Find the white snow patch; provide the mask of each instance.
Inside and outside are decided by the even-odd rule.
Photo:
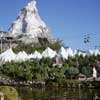
[[[62,48],[59,50],[58,56],[59,55],[64,59],[68,59],[68,54],[65,48],[64,47],[60,47]]]
[[[42,54],[43,57],[48,58],[46,57],[53,58],[57,55],[56,51],[52,50],[51,48],[47,47],[46,49]]]
[[[39,59],[37,60],[42,59],[42,57],[41,53],[40,53],[37,51],[35,51],[34,54],[30,54],[29,57],[29,59]]]
[[[0,60],[3,62],[10,62],[15,60],[16,56],[16,55],[12,50],[11,48],[7,50],[1,54],[0,55]]]
[[[66,51],[68,55],[68,56],[73,57],[74,55],[74,53],[72,49],[71,48],[67,48]]]
[[[15,61],[20,62],[20,61],[24,61],[28,60],[28,56],[26,52],[24,51],[22,51],[18,53],[16,57]]]

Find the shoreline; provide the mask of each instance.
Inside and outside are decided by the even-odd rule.
[[[93,89],[100,88],[100,81],[94,80],[87,80],[83,81],[75,80],[66,80],[66,81],[61,83],[55,82],[48,82],[48,83],[41,81],[22,81],[8,80],[0,80],[0,85],[7,86],[31,86],[37,88],[49,87],[52,88],[86,88]]]

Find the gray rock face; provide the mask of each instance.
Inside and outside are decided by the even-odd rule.
[[[37,7],[36,6],[36,2],[35,0],[31,0],[20,12],[16,20],[16,21],[13,22],[9,30],[9,34],[14,37],[23,36],[21,37],[25,39],[21,39],[24,40],[26,40],[26,36],[27,37],[28,37],[27,39],[32,38],[30,39],[45,38],[49,41],[52,39],[49,28],[48,29],[45,23],[40,17],[38,13]],[[25,35],[25,38],[24,37]]]

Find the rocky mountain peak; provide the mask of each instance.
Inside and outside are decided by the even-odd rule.
[[[38,10],[36,6],[36,0],[31,0],[20,12],[17,18],[12,24],[9,30],[9,34],[15,37],[19,35],[24,35],[29,37],[27,38],[39,38],[37,37],[42,38],[47,38],[48,40],[52,38],[51,37],[50,31],[47,27],[45,23],[41,18],[39,15]]]

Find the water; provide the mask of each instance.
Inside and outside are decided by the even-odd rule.
[[[60,89],[54,88],[44,88],[40,89],[28,87],[17,87],[18,92],[19,94],[19,98],[21,98],[21,100],[96,100],[93,98],[100,97],[100,90],[98,89],[99,90],[95,89],[72,89],[58,88]],[[99,100],[98,98],[97,100]]]

